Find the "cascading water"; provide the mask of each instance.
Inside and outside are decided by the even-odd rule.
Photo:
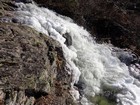
[[[130,75],[129,71],[128,66],[120,61],[117,56],[118,54],[114,52],[113,54],[113,47],[105,44],[97,44],[87,31],[81,27],[77,25],[69,18],[60,15],[46,8],[42,8],[38,7],[34,4],[28,4],[18,3],[17,6],[19,7],[15,14],[16,14],[17,17],[15,17],[17,21],[23,24],[29,25],[29,26],[34,28],[38,31],[46,34],[53,38],[61,43],[64,53],[65,57],[67,61],[67,65],[70,69],[72,71],[69,71],[73,77],[72,86],[79,81],[83,81],[81,82],[84,83],[85,87],[83,90],[83,94],[84,94],[83,98],[81,99],[81,103],[84,105],[94,105],[94,103],[90,102],[87,97],[91,96],[93,97],[97,94],[102,93],[103,88],[106,87],[110,87],[113,89],[123,90],[119,93],[117,93],[117,98],[119,102],[118,105],[140,105],[140,82],[136,79]],[[67,35],[71,36],[72,40],[72,45],[68,46],[65,43],[66,39],[62,36]],[[71,92],[76,99],[80,98],[79,97],[78,91],[74,90],[74,87]]]

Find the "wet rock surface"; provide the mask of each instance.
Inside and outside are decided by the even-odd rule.
[[[123,48],[127,48],[131,49],[138,54],[140,54],[140,20],[139,22],[140,14],[140,1],[138,0],[90,0],[42,0],[35,0],[40,6],[44,6],[54,10],[59,13],[70,17],[76,21],[76,22],[85,27],[94,35],[97,37],[97,41],[102,42],[110,42],[114,45]]]

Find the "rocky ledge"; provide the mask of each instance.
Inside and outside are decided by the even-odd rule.
[[[13,18],[13,11],[17,8],[14,4],[14,1],[10,0],[1,0],[0,3],[0,105],[74,105],[74,102],[72,97],[69,92],[70,88],[71,79],[71,75],[69,75],[67,71],[68,69],[66,66],[66,61],[63,55],[63,52],[60,44],[56,41],[46,35],[42,34],[27,26],[24,26],[20,24],[14,23],[11,20],[9,23],[8,18]]]
[[[62,50],[60,44],[51,38],[47,36],[37,32],[31,28],[24,26],[16,24],[10,23],[0,23],[0,100],[1,104],[10,105],[71,105],[73,101],[71,96],[69,93],[71,78],[71,77],[67,72],[65,61]]]

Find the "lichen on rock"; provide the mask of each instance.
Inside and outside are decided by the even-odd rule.
[[[24,97],[26,97],[27,93],[31,93],[33,98],[29,97],[24,99],[29,103],[31,103],[27,101],[35,100],[35,99],[48,94],[51,94],[56,97],[59,95],[60,99],[63,97],[63,105],[65,104],[65,100],[69,97],[69,98],[72,97],[68,93],[68,91],[70,87],[71,76],[65,70],[65,58],[64,58],[62,49],[59,43],[51,38],[36,31],[29,27],[16,24],[12,23],[4,23],[4,22],[0,24],[0,65],[1,63],[0,70],[0,82],[1,86],[0,87],[1,91],[3,91],[5,95],[4,101],[8,103],[12,102],[15,105],[18,103],[16,100],[21,97],[18,94],[22,93]],[[47,56],[50,51],[52,53],[51,57]],[[64,100],[65,93],[67,93],[67,97],[66,96]],[[58,65],[58,61],[61,60],[61,64],[59,63]],[[40,94],[40,97],[37,96]],[[27,104],[22,104],[25,105]]]
[[[44,100],[51,100],[47,97],[51,96],[55,97],[59,103],[59,105],[70,105],[74,102],[73,101],[72,97],[69,92],[71,79],[71,76],[67,73],[66,68],[66,63],[61,46],[58,42],[44,34],[40,33],[29,27],[17,23],[16,20],[12,20],[14,16],[13,11],[17,7],[14,5],[14,1],[10,0],[1,0],[0,3],[1,6],[0,11],[0,104],[3,105],[11,105],[9,104],[18,105],[16,104],[25,105],[40,105],[38,103],[41,97],[45,97],[46,99]],[[54,101],[53,105],[58,105],[55,101]],[[49,105],[51,104],[44,102],[44,104]],[[54,98],[50,99],[53,101]]]

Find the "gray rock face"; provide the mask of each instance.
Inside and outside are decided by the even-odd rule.
[[[50,61],[47,55],[50,52],[46,43],[48,43],[53,46],[55,46],[56,44],[57,48],[59,44],[54,42],[53,40],[47,38],[44,38],[45,40],[38,34],[34,32],[29,28],[28,28],[17,26],[13,24],[8,24],[2,23],[0,26],[0,32],[1,30],[0,37],[0,62],[1,66],[0,69],[0,75],[2,84],[9,84],[10,88],[14,87],[18,87],[24,89],[29,88],[36,89],[40,89],[45,88],[44,86],[48,84],[43,81],[43,79],[50,80],[47,76],[48,75],[47,71],[55,72],[50,69],[58,67],[56,66],[58,65],[54,64],[50,65]],[[57,55],[51,55],[55,57]],[[50,90],[46,89],[44,90],[48,91]],[[42,87],[41,86],[40,88],[41,84],[43,84]],[[51,53],[55,53],[55,50],[54,52]],[[8,86],[4,87],[7,88],[7,87]]]
[[[71,76],[67,74],[66,68],[65,61],[62,50],[59,43],[45,35],[41,34],[26,26],[23,26],[11,23],[0,23],[0,88],[4,95],[1,95],[1,99],[7,104],[5,105],[12,105],[9,103],[13,103],[13,105],[17,105],[22,101],[25,103],[22,105],[32,105],[35,103],[36,99],[38,99],[42,96],[53,95],[53,97],[55,97],[59,96],[58,100],[62,103],[58,105],[65,105],[68,98],[72,99],[70,95],[69,93],[68,95],[68,88],[70,88],[70,86]]]
[[[11,0],[1,0],[0,3],[0,105],[74,105],[74,102],[72,97],[69,92],[71,80],[71,76],[65,71],[69,68],[66,67],[66,63],[61,46],[58,42],[47,36],[41,33],[40,33],[29,27],[20,25],[16,21],[18,20],[12,20],[14,16],[13,14],[13,10],[15,10],[16,6],[15,6],[13,1]]]

